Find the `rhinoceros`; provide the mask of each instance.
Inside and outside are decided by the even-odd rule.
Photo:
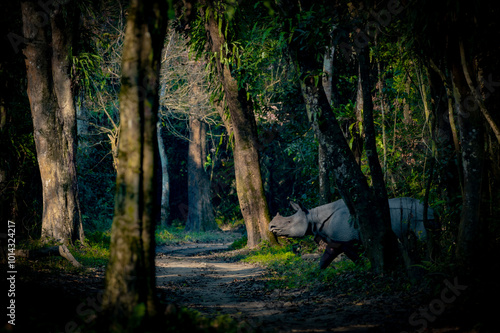
[[[286,217],[282,216],[278,213],[270,223],[269,230],[278,236],[298,238],[308,235],[315,235],[315,242],[325,241],[327,246],[320,262],[320,268],[325,269],[340,253],[345,253],[347,257],[356,262],[359,258],[358,251],[356,245],[360,239],[358,231],[355,227],[345,202],[341,199],[334,202],[307,210],[297,203],[291,202],[292,207],[296,210],[296,214]],[[424,206],[419,200],[407,197],[389,199],[389,204],[391,219],[391,227],[396,236],[400,239],[412,233],[421,241],[426,240],[427,234],[423,221]],[[433,210],[429,207],[427,215],[428,220],[434,220]]]

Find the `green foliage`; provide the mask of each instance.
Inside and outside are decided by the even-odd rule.
[[[78,242],[73,245],[69,245],[68,248],[77,261],[83,266],[83,270],[89,268],[102,268],[106,266],[109,256],[110,236],[110,232],[95,231],[87,233],[85,241],[82,243]],[[32,269],[49,269],[62,270],[71,272],[75,271],[77,272],[82,270],[71,265],[71,263],[62,257],[57,256],[55,257],[45,257],[41,258],[36,261],[31,261],[33,264]],[[39,240],[30,240],[21,243],[19,246],[21,249],[34,250],[50,246],[56,246],[60,244],[56,242],[43,243]]]
[[[263,246],[253,251],[242,261],[262,265],[268,269],[268,286],[270,289],[309,288],[325,288],[338,290],[347,290],[359,292],[370,290],[372,285],[370,281],[373,277],[369,271],[369,262],[365,259],[362,264],[356,265],[351,260],[343,260],[323,270],[319,269],[318,261],[305,260],[294,253],[293,248],[300,244],[303,247],[311,249],[311,240],[307,241],[291,241],[287,245],[275,247]]]
[[[93,98],[96,90],[101,90],[105,88],[106,76],[102,71],[102,65],[103,59],[101,55],[86,52],[82,52],[74,57],[73,55],[72,63],[73,67],[72,72],[72,79],[90,98]]]
[[[247,236],[242,236],[242,237],[236,240],[231,244],[229,248],[232,250],[236,250],[241,249],[245,247],[246,247],[247,243]]]
[[[355,109],[356,105],[350,100],[345,104],[341,104],[337,106],[335,105],[332,106],[332,110],[336,117],[341,118],[355,118],[356,114],[355,113]]]
[[[115,183],[116,174],[112,164],[113,160],[109,154],[109,148],[99,142],[95,146],[79,147],[77,154],[78,162],[78,173],[80,206],[84,229],[89,232],[100,231],[105,231],[111,228],[114,210],[114,205]]]

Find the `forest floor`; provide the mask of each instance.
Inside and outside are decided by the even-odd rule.
[[[363,297],[358,294],[339,294],[335,292],[313,288],[268,290],[265,286],[269,277],[264,268],[243,262],[238,259],[245,250],[230,251],[227,244],[190,244],[186,245],[160,247],[157,256],[157,282],[163,301],[194,309],[207,316],[226,314],[240,321],[245,321],[258,331],[267,332],[401,332],[405,331],[414,332],[423,327],[421,323],[412,327],[409,323],[410,316],[417,311],[424,301],[419,295],[408,293],[397,293]],[[448,325],[440,329],[435,329],[431,332],[462,332],[459,328]]]
[[[430,313],[431,322],[418,315],[411,326],[410,317],[433,304],[432,299],[416,291],[362,291],[344,292],[328,286],[293,288],[271,289],[269,282],[274,278],[266,268],[241,261],[249,250],[229,250],[229,243],[185,243],[180,245],[158,246],[156,264],[158,295],[162,304],[174,304],[176,308],[183,307],[195,310],[210,318],[226,314],[240,322],[245,322],[257,332],[471,332],[475,330],[464,330],[450,323],[456,322],[452,312],[445,311],[435,315]],[[104,285],[105,267],[100,266],[77,270],[47,268],[41,261],[27,262],[20,261],[17,266],[17,279],[15,287],[16,321],[15,332],[24,332],[85,332],[85,327],[92,324],[100,313]],[[3,326],[0,332],[10,332],[13,327]],[[434,329],[418,330],[430,324]]]

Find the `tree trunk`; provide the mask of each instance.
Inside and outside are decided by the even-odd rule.
[[[247,246],[252,247],[257,246],[261,240],[266,240],[276,244],[276,238],[269,230],[270,215],[264,191],[259,161],[256,127],[254,115],[248,100],[246,92],[243,88],[238,88],[238,82],[232,77],[228,62],[220,62],[225,56],[224,46],[226,42],[224,36],[219,34],[219,26],[213,15],[215,9],[211,9],[205,26],[209,39],[210,52],[217,54],[215,58],[217,75],[222,85],[226,103],[230,116],[231,127],[233,132],[236,187],[241,211],[246,225],[248,241]]]
[[[167,10],[164,2],[133,0],[129,8],[123,51],[121,88],[119,93],[121,127],[119,145],[114,217],[111,234],[110,256],[106,274],[106,285],[103,302],[103,306],[107,314],[111,316],[111,324],[110,331],[130,330],[145,317],[147,319],[155,314],[155,236],[155,176],[155,150],[157,142],[156,127],[157,123],[159,67],[161,51],[166,31],[166,22],[162,18]]]
[[[383,156],[383,164],[382,168],[384,173],[384,179],[386,179],[387,169],[387,138],[385,120],[386,122],[385,116],[386,110],[390,110],[388,109],[384,94],[384,80],[382,70],[382,66],[379,60],[377,64],[378,81],[379,97],[381,112],[381,120],[382,134]]]
[[[360,229],[361,238],[366,247],[367,253],[374,271],[380,273],[387,269],[385,258],[394,254],[386,244],[389,237],[386,231],[381,228],[381,214],[377,209],[373,209],[376,205],[367,182],[346,142],[339,125],[324,103],[320,87],[315,87],[311,81],[309,85],[303,83],[303,92],[309,112],[314,112],[321,115],[313,126],[317,126],[318,130],[322,133],[320,142],[323,146],[335,175],[337,186],[341,195]],[[320,102],[315,105],[316,100]]]
[[[169,209],[170,185],[168,170],[168,157],[166,151],[166,146],[163,139],[162,134],[162,128],[161,123],[162,122],[158,121],[157,126],[157,132],[158,148],[160,160],[161,168],[161,175],[157,178],[161,178],[161,189],[159,192],[161,197],[160,200],[160,225],[163,227],[167,227],[169,215],[170,214]]]
[[[363,134],[361,130],[361,125],[363,122],[363,116],[362,112],[363,108],[363,94],[361,76],[359,72],[359,65],[358,67],[358,79],[356,101],[355,114],[356,118],[353,120],[356,124],[352,128],[352,133],[349,133],[353,138],[351,149],[352,150],[358,165],[361,165],[361,161],[363,152],[363,144],[362,140]]]
[[[329,165],[333,169],[338,189],[341,195],[360,229],[361,239],[365,247],[374,271],[380,273],[387,269],[385,258],[394,254],[390,246],[386,246],[387,240],[390,236],[382,226],[380,211],[373,208],[377,206],[367,182],[346,141],[340,127],[331,110],[321,85],[315,85],[313,77],[302,81],[302,91],[308,112],[312,114],[313,126],[319,134],[320,144],[324,146]]]
[[[461,161],[462,161],[459,141],[457,128],[455,122],[454,110],[453,99],[453,90],[446,76],[442,70],[436,65],[431,58],[430,63],[432,69],[438,74],[442,81],[445,88],[447,99],[447,103],[448,115],[446,118],[447,122],[449,122],[451,132],[456,155],[456,159],[458,163],[459,167],[458,168],[459,182],[462,193],[463,193],[463,170],[461,166]]]
[[[332,102],[333,80],[333,67],[335,48],[334,46],[329,46],[324,54],[323,65],[323,72],[322,81],[326,96],[330,105]]]
[[[331,201],[332,192],[331,194],[330,174],[325,153],[321,145],[319,143],[318,148],[318,161],[319,195],[319,204],[325,204]],[[325,91],[328,101],[331,106],[332,102],[332,85],[333,63],[333,59],[335,47],[331,46],[326,51],[324,56],[323,65],[323,75],[322,80]]]
[[[446,91],[446,82],[443,82],[441,76],[436,69],[428,71],[431,97],[431,106],[434,117],[433,132],[433,139],[437,147],[435,159],[439,166],[437,168],[437,179],[442,196],[446,200],[449,212],[452,213],[457,210],[451,208],[456,206],[456,202],[461,195],[461,182],[456,179],[461,179],[457,161],[457,154],[453,137],[452,129],[450,125],[450,121],[448,107],[448,95]]]
[[[319,187],[319,204],[326,204],[331,202],[331,198],[332,194],[331,192],[330,175],[327,159],[323,146],[320,143],[318,146],[318,165]]]
[[[197,119],[196,116],[191,115],[189,120],[190,134],[190,139],[188,153],[188,215],[186,225],[186,231],[196,232],[214,230],[218,228],[215,220],[213,207],[211,202],[210,187],[210,181],[208,175],[205,170],[204,166],[207,156],[206,134],[207,124],[201,120]]]
[[[361,240],[364,244],[374,272],[381,273],[391,268],[391,264],[385,260],[394,255],[395,236],[382,220],[382,216],[370,187],[346,141],[340,126],[332,111],[322,85],[314,76],[323,65],[317,61],[317,54],[322,51],[311,45],[307,45],[307,41],[291,36],[290,55],[292,60],[303,75],[300,81],[301,88],[309,118],[316,133],[320,133],[318,138],[325,151],[330,167],[333,171],[335,176],[337,187],[353,218],[356,226],[360,228]],[[286,17],[295,20],[302,10],[309,10],[301,6],[294,0],[279,2],[281,11]]]
[[[481,208],[484,153],[484,143],[483,120],[477,104],[470,105],[466,102],[473,99],[464,76],[461,65],[457,60],[452,65],[453,88],[456,108],[458,112],[458,123],[462,155],[463,179],[463,201],[456,250],[457,261],[462,271],[474,274],[475,269],[486,263],[481,260],[484,255],[482,249],[483,244],[482,229]]]
[[[78,240],[83,241],[84,236],[79,206],[76,167],[76,113],[71,86],[70,70],[71,66],[71,53],[73,49],[73,41],[74,25],[78,17],[78,11],[69,4],[62,9],[58,4],[51,9],[38,7],[34,2],[22,2],[23,31],[25,38],[30,41],[24,50],[28,81],[28,95],[30,102],[38,161],[43,187],[42,239],[66,243]],[[35,24],[41,19],[47,19],[46,24]]]
[[[396,249],[396,240],[392,235],[390,211],[389,212],[388,196],[384,179],[384,173],[381,167],[378,155],[376,143],[376,136],[373,115],[373,104],[371,92],[370,70],[369,63],[369,47],[364,47],[358,53],[359,68],[363,98],[363,117],[364,139],[365,148],[371,175],[373,191],[377,202],[377,206],[380,211],[382,219],[379,223],[382,224],[379,230],[384,241],[384,245],[388,250],[384,249],[385,261],[386,266],[395,265],[395,256],[389,248]]]

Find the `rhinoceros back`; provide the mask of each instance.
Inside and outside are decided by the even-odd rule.
[[[343,200],[338,200],[340,201],[335,207],[333,214],[329,220],[325,225],[323,232],[328,238],[330,241],[339,242],[347,242],[359,239],[359,234],[358,230],[354,226],[354,222],[351,218],[349,211]]]
[[[409,232],[413,232],[417,236],[419,240],[426,240],[427,234],[423,222],[424,205],[419,200],[406,197],[394,198],[389,200],[389,204],[391,216],[391,225],[394,232],[398,238],[408,235]],[[434,217],[433,210],[428,207],[428,219],[433,221]]]
[[[423,218],[424,206],[419,200],[406,197],[394,198],[389,200],[389,205],[391,217],[391,227],[398,238],[405,236],[411,231],[422,241],[426,239],[427,235],[423,222]],[[342,199],[315,209],[319,209],[319,215],[325,217],[328,212],[329,219],[325,222],[324,226],[317,229],[318,234],[330,241],[337,242],[348,242],[354,240],[359,240],[359,231],[354,226],[354,222],[351,217],[348,209]],[[434,220],[433,210],[429,207],[428,212],[428,220]]]

